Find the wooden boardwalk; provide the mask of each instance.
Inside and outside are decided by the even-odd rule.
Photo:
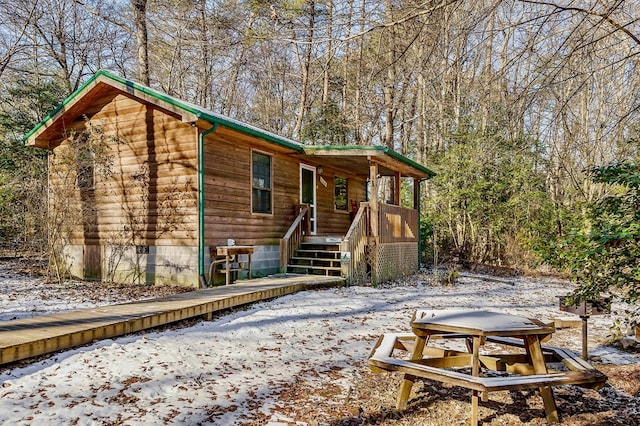
[[[217,311],[298,292],[316,287],[328,287],[345,285],[344,279],[339,277],[303,275],[240,281],[232,285],[198,290],[161,298],[41,316],[24,319],[0,322],[0,365],[86,344],[102,339],[110,338],[190,318],[201,316],[208,319]]]

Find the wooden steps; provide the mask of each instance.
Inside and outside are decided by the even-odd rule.
[[[334,276],[338,277],[341,275],[340,244],[341,239],[338,237],[307,237],[295,254],[291,259],[287,268],[287,272],[299,274],[317,275]]]

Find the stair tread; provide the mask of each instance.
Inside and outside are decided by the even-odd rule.
[[[312,240],[302,242],[300,247],[296,250],[295,255],[291,257],[287,266],[288,271],[294,273],[319,274],[339,276],[342,272],[341,261],[340,241],[332,241]]]
[[[341,259],[334,257],[330,258],[324,257],[314,257],[298,256],[294,256],[290,259],[306,260],[310,260],[321,261],[331,262],[340,261]]]
[[[341,267],[326,266],[308,265],[289,264],[288,267],[291,268],[315,269],[329,270],[333,270],[340,271]]]
[[[295,256],[292,257],[303,257],[311,259],[340,259],[339,254],[341,253],[336,251],[329,253],[319,253],[315,251],[314,252],[310,252],[302,251],[298,250]],[[325,257],[321,256],[313,256],[313,254],[322,254],[326,255]]]

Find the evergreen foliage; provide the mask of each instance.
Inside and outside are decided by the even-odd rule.
[[[0,247],[41,251],[46,247],[47,189],[47,172],[46,151],[23,146],[21,138],[60,103],[64,96],[63,87],[54,80],[48,82],[20,80],[13,82],[5,82],[9,87],[7,94],[0,103]]]
[[[640,163],[623,162],[596,168],[591,171],[593,181],[606,185],[609,190],[608,194],[590,207],[588,226],[573,235],[574,248],[570,253],[570,266],[579,285],[575,297],[587,300],[599,297],[603,293],[610,292],[631,304],[637,304],[640,294]],[[637,324],[640,309],[636,309],[629,319]]]
[[[435,168],[439,173],[433,181],[434,192],[426,201],[424,213],[433,223],[433,228],[440,230],[438,237],[442,250],[463,263],[494,263],[509,265],[536,261],[528,251],[539,241],[554,237],[556,230],[548,224],[554,222],[554,207],[545,190],[544,177],[536,168],[536,157],[528,145],[534,141],[519,141],[515,143],[508,143],[497,138],[485,139],[479,138],[456,144],[437,157]]]

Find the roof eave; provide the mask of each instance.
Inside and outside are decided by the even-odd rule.
[[[95,74],[80,87],[77,89],[43,119],[23,137],[22,142],[28,146],[37,146],[37,137],[42,134],[50,124],[51,124],[64,113],[73,102],[78,98],[80,94],[88,90],[88,88],[93,87],[100,75],[100,71]]]
[[[32,146],[38,146],[38,136],[45,131],[47,127],[62,116],[76,100],[100,82],[104,82],[122,91],[141,98],[148,102],[177,113],[181,116],[182,121],[197,123],[200,119],[214,125],[221,125],[283,147],[298,152],[302,150],[302,145],[292,140],[217,114],[211,113],[196,106],[160,92],[138,83],[118,76],[104,70],[100,70],[69,96],[53,111],[24,136],[23,143]]]
[[[407,166],[416,171],[418,175],[423,176],[423,179],[429,179],[437,175],[436,173],[422,165],[384,146],[332,146],[327,145],[323,146],[305,146],[304,151],[309,154],[322,156],[323,153],[329,154],[333,151],[341,152],[345,155],[356,155],[369,156],[373,158],[377,156],[386,156]]]

